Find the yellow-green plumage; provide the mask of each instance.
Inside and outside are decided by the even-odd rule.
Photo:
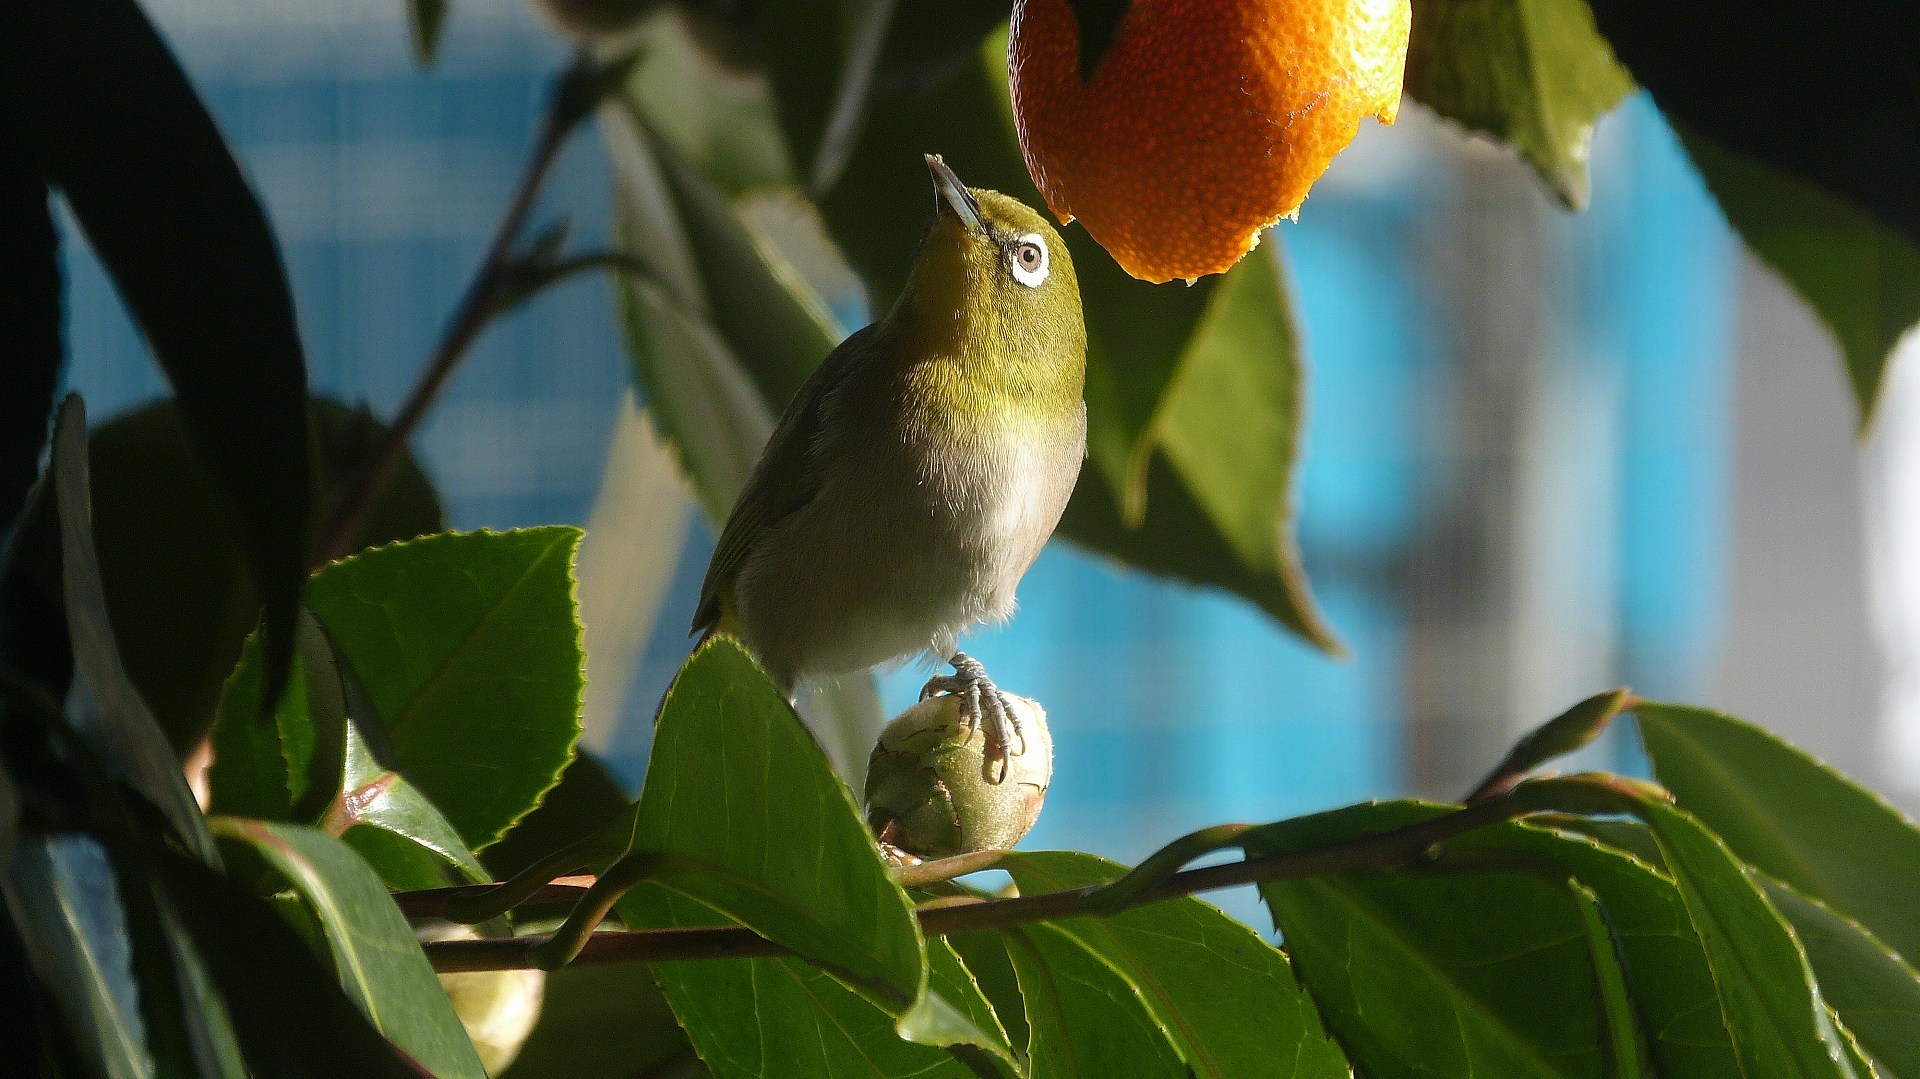
[[[945,659],[967,627],[1012,613],[1015,586],[1057,524],[1084,458],[1085,333],[1074,270],[1059,235],[1034,210],[1003,194],[962,189],[943,166],[933,161],[940,209],[899,301],[885,317],[850,337],[831,353],[790,402],[722,533],[703,586],[694,631],[724,629],[738,636],[784,686],[803,676],[860,670],[928,650]]]

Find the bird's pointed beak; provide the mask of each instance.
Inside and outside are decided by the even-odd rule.
[[[978,236],[986,235],[986,228],[978,202],[974,196],[939,155],[927,153],[924,157],[932,175],[936,193],[936,209],[941,214],[954,216],[969,233]]]

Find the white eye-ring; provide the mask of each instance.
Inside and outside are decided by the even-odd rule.
[[[1029,233],[1022,236],[1010,247],[1008,256],[1010,268],[1016,280],[1027,287],[1037,287],[1045,281],[1049,272],[1049,253],[1044,239],[1039,234]]]

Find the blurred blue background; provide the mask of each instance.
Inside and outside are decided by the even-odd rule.
[[[1603,123],[1593,148],[1593,205],[1581,216],[1553,210],[1519,164],[1410,108],[1397,129],[1368,127],[1274,244],[1294,284],[1312,373],[1300,532],[1313,585],[1352,657],[1335,662],[1290,639],[1243,602],[1142,577],[1055,543],[1024,582],[1019,619],[970,643],[1003,687],[1042,700],[1052,717],[1060,767],[1032,846],[1072,846],[1130,859],[1190,828],[1227,819],[1268,819],[1376,797],[1459,794],[1524,729],[1593,691],[1628,682],[1645,695],[1712,700],[1728,609],[1740,268],[1734,242],[1655,112],[1638,98]],[[496,223],[564,46],[515,4],[456,4],[439,66],[423,71],[411,60],[399,0],[318,5],[156,0],[152,6],[254,180],[284,246],[317,389],[389,415],[432,346]],[[488,332],[426,428],[417,449],[460,529],[590,520],[629,382],[608,281],[584,278],[545,295]],[[630,781],[642,771],[650,712],[687,645],[683,632],[711,536],[669,489],[656,516],[685,540],[651,622],[594,658],[595,740]],[[66,247],[71,284],[71,382],[103,417],[165,392],[107,280],[80,242]],[[592,131],[574,140],[542,202],[542,218],[566,218],[589,247],[608,234],[613,184]],[[883,680],[890,711],[906,705],[925,672],[913,669]],[[594,536],[595,557],[617,562],[619,536]],[[1631,767],[1613,744],[1596,750],[1598,763]]]

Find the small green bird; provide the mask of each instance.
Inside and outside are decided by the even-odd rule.
[[[789,403],[723,530],[705,578],[692,631],[738,636],[790,695],[799,677],[860,671],[923,653],[951,661],[956,674],[930,679],[921,698],[943,691],[961,695],[963,717],[986,733],[988,759],[1003,770],[1019,725],[980,663],[954,649],[959,635],[978,624],[1011,616],[1017,584],[1057,525],[1085,457],[1085,330],[1077,281],[1063,241],[1039,213],[1005,194],[966,188],[939,156],[927,155],[936,193],[936,219],[925,237],[904,290],[889,314],[835,347]]]

